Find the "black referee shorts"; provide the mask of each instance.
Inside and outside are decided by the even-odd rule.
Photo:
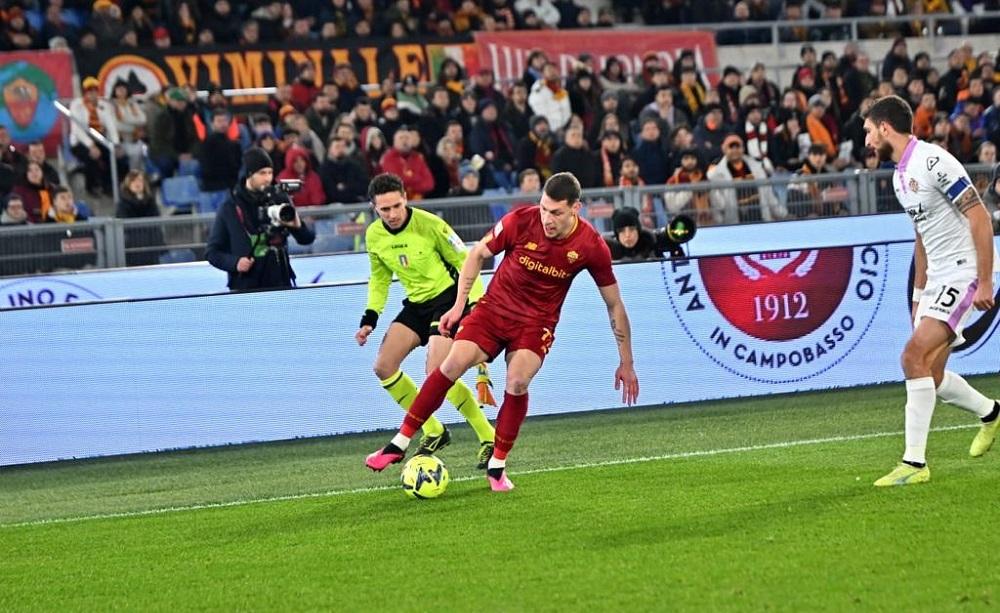
[[[452,286],[431,300],[416,304],[408,299],[403,300],[403,308],[393,321],[401,324],[414,331],[419,337],[421,346],[426,345],[432,335],[439,335],[438,324],[441,316],[449,310],[454,305],[457,294],[457,284]],[[465,314],[469,312],[470,306],[466,305]]]

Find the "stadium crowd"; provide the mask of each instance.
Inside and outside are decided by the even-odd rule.
[[[432,83],[421,83],[411,76],[367,92],[349,64],[338,64],[319,87],[313,64],[301,63],[292,81],[280,84],[262,112],[236,113],[218,87],[201,99],[191,87],[173,87],[147,97],[123,82],[115,83],[110,100],[100,96],[97,79],[87,76],[71,109],[79,124],[94,128],[119,145],[113,158],[76,124],[70,134],[71,150],[90,194],[110,193],[110,163],[125,177],[115,215],[123,217],[156,215],[159,209],[149,205],[150,188],[177,174],[197,175],[202,191],[223,197],[239,178],[242,151],[255,144],[266,150],[274,161],[277,179],[301,179],[304,188],[295,197],[296,206],[363,202],[368,178],[384,170],[402,176],[411,200],[480,194],[487,190],[517,191],[523,180],[533,186],[557,171],[573,171],[584,188],[642,185],[680,186],[715,181],[750,180],[790,174],[804,177],[781,191],[758,185],[741,189],[669,189],[662,201],[668,213],[688,212],[702,225],[842,214],[847,193],[840,184],[816,180],[815,175],[878,167],[874,152],[864,150],[861,115],[876,97],[898,93],[914,107],[916,135],[946,147],[963,163],[995,164],[1000,137],[1000,75],[995,70],[996,50],[976,52],[968,43],[951,51],[944,66],[934,66],[926,53],[911,54],[900,35],[877,71],[855,42],[845,42],[841,53],[817,53],[809,41],[801,45],[800,63],[789,82],[773,83],[764,65],[726,66],[715,84],[696,66],[694,54],[686,51],[668,68],[655,53],[645,57],[640,73],[630,77],[614,57],[601,64],[582,53],[571,73],[564,78],[541,50],[531,54],[521,80],[499,85],[488,68],[469,76],[458,62],[446,58]],[[98,44],[119,44],[131,31],[137,44],[197,44],[206,28],[216,41],[246,40],[247,24],[255,24],[256,40],[275,41],[299,31],[310,37],[334,24],[338,36],[357,30],[365,15],[379,15],[373,34],[392,33],[394,23],[422,33],[427,21],[407,12],[410,2],[403,0],[373,14],[371,0],[248,4],[246,20],[222,18],[238,8],[223,0],[205,4],[177,1],[167,13],[160,2],[130,2],[121,7],[107,0],[97,0],[87,27],[66,39],[85,46],[85,36],[103,32]],[[0,126],[0,189],[4,224],[72,222],[84,214],[55,207],[59,173],[46,161],[40,143],[18,150]],[[460,32],[479,24],[466,13],[483,10],[467,0],[450,14]],[[6,45],[15,40],[19,6],[6,7]],[[53,1],[44,12],[49,23],[74,3]],[[704,20],[691,2],[663,2],[691,9],[677,20]],[[563,25],[544,8],[574,4],[533,2],[548,23]],[[523,26],[525,0],[518,0],[509,22]],[[644,227],[655,224],[651,197],[641,210]],[[819,3],[781,3],[782,12],[797,6],[808,15]],[[105,27],[110,15],[130,22],[117,28]],[[509,5],[508,0],[490,0],[493,14]],[[775,3],[736,2],[760,8]],[[41,37],[54,34],[49,26],[36,34]]]

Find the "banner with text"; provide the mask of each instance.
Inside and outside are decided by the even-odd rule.
[[[55,99],[73,97],[72,78],[72,56],[66,52],[46,51],[19,51],[0,54],[0,125],[7,127],[15,144],[22,145],[39,140],[43,141],[48,152],[52,155],[58,145],[61,125],[58,113],[53,105]]]
[[[433,80],[442,61],[449,56],[464,65],[477,62],[474,46],[467,42],[444,41],[413,41],[368,40],[341,41],[336,45],[329,44],[268,46],[226,46],[160,49],[137,49],[128,54],[121,54],[119,50],[98,50],[78,54],[77,61],[81,76],[94,76],[99,80],[102,93],[108,97],[115,83],[120,80],[130,84],[134,91],[155,93],[168,86],[193,84],[199,89],[206,89],[213,83],[227,89],[270,87],[292,82],[296,77],[298,65],[309,60],[317,67],[317,86],[331,78],[336,64],[350,64],[361,83],[375,85],[387,77],[398,81],[411,74],[423,81]],[[238,105],[261,104],[267,100],[265,96],[248,96],[232,99]]]
[[[547,31],[543,37],[536,32],[476,32],[473,37],[478,48],[480,65],[492,68],[497,80],[513,80],[520,79],[527,65],[527,55],[536,48],[544,51],[549,59],[555,62],[563,75],[571,75],[574,62],[581,53],[589,53],[594,59],[599,70],[603,68],[608,57],[617,57],[622,63],[627,75],[641,72],[643,58],[652,53],[660,57],[665,66],[671,68],[683,50],[693,50],[699,70],[712,69],[718,66],[714,35],[707,32],[657,32],[614,30]]]
[[[0,311],[4,329],[3,356],[8,365],[0,391],[0,465],[357,432],[398,427],[401,414],[370,371],[379,343],[359,347],[353,337],[368,294],[365,283],[278,291]],[[912,332],[910,317],[912,243],[877,244],[774,251],[617,265],[615,271],[635,334],[632,347],[644,405],[787,393],[902,381],[898,356]],[[589,275],[580,275],[568,295],[556,333],[557,340],[539,376],[532,383],[530,415],[559,414],[621,407],[621,394],[613,388],[613,373],[619,359],[602,298]],[[1000,318],[996,309],[972,314],[965,332],[966,342],[953,351],[948,368],[962,374],[996,373],[1000,367]],[[424,351],[416,351],[402,365],[407,372],[423,372]],[[384,317],[392,317],[404,296],[395,283]],[[493,382],[506,380],[503,359],[490,366]],[[446,406],[439,415],[446,424],[462,420],[456,410]]]

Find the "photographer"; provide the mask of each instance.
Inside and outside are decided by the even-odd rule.
[[[651,231],[641,227],[639,211],[632,207],[624,207],[615,211],[612,217],[613,235],[604,237],[614,261],[638,261],[662,258],[684,258],[685,254],[682,244],[693,236],[695,222],[683,215],[676,216],[666,228]],[[677,226],[683,228],[686,224],[688,233],[682,239],[678,236],[671,236],[671,227]]]
[[[267,152],[253,146],[244,153],[245,179],[232,189],[229,200],[219,209],[206,249],[206,259],[215,267],[228,273],[228,287],[233,290],[292,287],[296,275],[291,267],[287,247],[289,233],[302,245],[311,244],[315,239],[315,232],[301,221],[286,192],[295,191],[285,184],[273,185],[273,164]]]

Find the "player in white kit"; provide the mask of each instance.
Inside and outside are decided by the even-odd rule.
[[[901,356],[907,394],[905,413],[905,451],[902,462],[891,472],[875,482],[876,486],[904,485],[929,481],[930,473],[924,454],[936,398],[976,414],[983,422],[968,452],[976,458],[990,449],[1000,425],[1000,404],[972,388],[960,375],[944,369],[952,348],[964,342],[963,328],[973,309],[986,310],[994,305],[993,275],[996,258],[989,215],[962,165],[945,149],[912,136],[913,115],[908,104],[896,95],[877,99],[865,117],[866,146],[876,149],[880,158],[898,164],[892,179],[896,196],[916,227],[913,314],[914,331]]]

